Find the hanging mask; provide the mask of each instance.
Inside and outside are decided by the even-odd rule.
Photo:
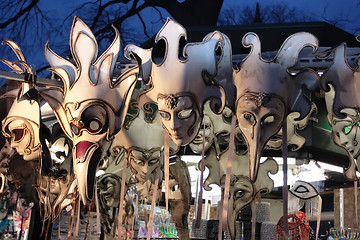
[[[296,64],[299,53],[305,46],[311,46],[314,50],[317,49],[318,43],[317,39],[309,33],[301,32],[293,35],[286,39],[276,56],[272,61],[265,61],[261,56],[260,41],[258,37],[255,33],[247,33],[243,38],[243,46],[251,48],[250,54],[240,63],[238,70],[234,71],[234,80],[237,90],[237,99],[235,105],[236,112],[239,128],[246,140],[248,147],[250,165],[249,163],[250,178],[253,182],[256,180],[260,158],[263,150],[268,140],[279,131],[286,116],[292,112],[297,112],[301,115],[295,120],[303,119],[310,110],[310,105],[308,100],[303,94],[303,86],[310,90],[315,90],[317,86],[317,75],[315,71],[308,69],[302,70],[300,73],[293,75],[289,73],[288,69]]]
[[[73,140],[73,153],[74,169],[81,198],[84,203],[89,203],[93,196],[93,190],[96,167],[112,136],[120,130],[123,122],[137,77],[137,68],[125,72],[117,79],[111,78],[120,47],[120,39],[118,31],[115,27],[115,39],[108,49],[98,58],[98,46],[95,37],[89,28],[79,18],[75,16],[70,35],[70,49],[76,65],[54,53],[47,44],[45,48],[45,55],[55,74],[60,77],[64,85],[63,89],[51,88],[40,89],[41,95],[47,101],[54,111],[56,116],[64,131]]]
[[[350,164],[344,170],[344,175],[350,180],[357,180],[356,171],[356,166],[355,161],[358,161],[360,153],[360,102],[359,94],[360,88],[360,75],[358,66],[360,62],[357,62],[355,67],[350,67],[347,62],[345,52],[346,44],[342,44],[336,48],[323,53],[320,57],[323,58],[327,57],[334,52],[334,57],[333,62],[327,71],[321,76],[320,81],[321,88],[325,91],[325,100],[328,113],[327,117],[329,123],[332,128],[332,136],[335,143],[347,151],[350,159]]]
[[[231,116],[231,111],[229,108],[225,107],[222,114],[214,114],[211,110],[208,101],[204,107],[204,115],[202,123],[199,131],[194,140],[190,142],[189,146],[192,151],[197,154],[201,154],[203,149],[203,138],[205,137],[204,153],[214,144],[215,137],[220,133],[226,132],[230,133],[231,127],[230,123],[226,122],[226,117]]]
[[[161,120],[158,116],[154,115],[154,117],[149,118],[143,110],[139,109],[136,102],[131,105],[131,109],[136,113],[132,118],[133,120],[126,125],[127,127],[122,128],[120,132],[116,134],[112,146],[112,148],[120,147],[126,149],[127,153],[128,161],[129,166],[134,176],[136,182],[143,183],[150,179],[153,184],[155,178],[161,176],[162,166],[163,164],[162,147],[164,144],[164,130],[161,124]],[[170,142],[170,154],[173,154],[179,149],[174,143]]]
[[[316,113],[317,109],[316,105],[312,102],[310,112],[301,120],[294,120],[299,117],[299,113],[295,112],[290,113],[287,117],[287,144],[288,146],[292,146],[291,150],[296,151],[300,149],[305,143],[305,138],[297,133],[298,130],[302,130],[306,128],[311,117],[314,112]],[[271,138],[270,139],[267,143],[265,147],[266,149],[281,150],[282,146],[282,141],[283,133],[281,128],[280,131]]]
[[[203,118],[203,105],[207,100],[211,100],[210,106],[214,112],[220,113],[226,104],[230,105],[233,101],[225,99],[225,92],[235,91],[231,82],[232,73],[231,50],[231,45],[229,39],[223,34],[217,31],[209,34],[204,38],[202,42],[192,43],[186,43],[186,31],[181,25],[170,19],[169,18],[156,36],[154,48],[149,50],[142,49],[133,45],[128,45],[125,49],[125,56],[141,59],[141,71],[143,80],[147,83],[152,85],[150,89],[139,95],[137,99],[140,107],[147,111],[146,104],[151,103],[157,104],[162,124],[175,144],[182,146],[187,144],[193,140],[198,132]],[[217,57],[217,51],[222,53]]]
[[[24,160],[39,160],[41,153],[41,145],[39,136],[40,126],[40,110],[38,102],[32,99],[31,98],[30,84],[23,82],[9,111],[6,118],[2,122],[2,131],[4,136],[10,139],[11,147],[16,149],[19,154],[22,155]],[[33,74],[31,67],[27,63],[25,58],[20,48],[16,43],[8,40],[2,42],[5,43],[11,47],[17,56],[19,60],[12,62],[8,60],[1,59],[1,61],[7,65],[13,70],[18,73],[22,73]],[[5,93],[5,95],[1,97],[11,97],[12,93]]]
[[[186,163],[179,159],[174,163],[169,166],[170,177],[169,186],[169,211],[177,229],[179,239],[189,239],[188,221],[188,217],[190,208],[191,200],[191,181],[189,172]]]
[[[227,218],[230,235],[231,239],[235,239],[236,233],[236,229],[235,225],[238,214],[244,207],[250,204],[258,193],[265,194],[271,192],[274,186],[274,181],[270,178],[269,173],[274,174],[278,172],[278,166],[275,160],[271,159],[267,159],[267,160],[259,165],[259,176],[256,180],[256,182],[252,182],[247,174],[242,174],[240,169],[235,166],[232,167],[233,170],[231,174],[230,181],[229,197],[228,206],[228,213]],[[236,160],[232,163],[237,162],[245,168],[246,159],[241,158]],[[220,185],[222,189],[225,184],[225,178],[226,176],[225,173],[220,180]],[[227,170],[223,169],[224,174]],[[248,155],[242,155],[246,157]],[[240,174],[236,173],[239,172]]]

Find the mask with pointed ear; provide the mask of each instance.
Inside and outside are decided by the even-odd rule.
[[[98,58],[98,46],[95,37],[87,25],[76,16],[71,27],[70,40],[70,49],[76,65],[54,53],[46,43],[45,50],[45,55],[55,74],[60,77],[64,85],[64,89],[51,88],[39,89],[43,98],[47,101],[54,111],[56,116],[64,131],[73,140],[73,153],[74,169],[81,198],[84,203],[89,203],[93,196],[95,171],[109,140],[120,130],[126,114],[131,95],[137,79],[137,67],[124,72],[118,79],[111,78],[120,47],[120,39],[118,31],[115,27],[115,39],[107,50]]]
[[[260,158],[265,145],[270,138],[279,131],[286,116],[292,112],[299,112],[300,115],[298,119],[304,118],[310,110],[310,103],[303,94],[303,88],[305,87],[311,91],[316,89],[318,83],[316,71],[306,69],[295,75],[289,74],[288,69],[296,64],[298,55],[302,48],[310,45],[315,51],[318,46],[318,41],[312,34],[301,32],[293,35],[286,39],[275,57],[272,61],[266,61],[261,58],[260,40],[255,33],[247,33],[243,38],[243,46],[251,48],[251,52],[240,64],[238,70],[234,71],[234,80],[237,90],[237,99],[235,104],[236,114],[240,131],[242,132],[246,140],[248,147],[250,165],[249,163],[250,178],[253,182],[256,180]]]
[[[149,50],[145,50],[133,45],[128,45],[125,49],[125,57],[137,56],[141,61],[142,76],[143,80],[151,85],[150,89],[139,95],[137,99],[140,107],[146,111],[146,105],[151,102],[157,104],[163,125],[176,145],[182,146],[187,144],[193,140],[198,132],[203,118],[203,105],[207,100],[211,100],[212,111],[220,113],[226,104],[225,93],[226,91],[230,92],[234,90],[231,79],[232,75],[231,48],[229,39],[223,34],[217,31],[209,34],[204,38],[202,42],[186,43],[186,31],[180,24],[168,18],[166,22],[156,36],[154,49]],[[220,56],[217,56],[217,52],[221,52]],[[229,100],[228,105],[233,101]]]
[[[41,153],[41,146],[39,134],[40,130],[40,108],[38,102],[31,98],[31,92],[34,91],[28,83],[25,82],[21,84],[20,89],[14,90],[3,95],[2,98],[16,96],[14,101],[6,117],[2,122],[2,131],[4,136],[10,139],[11,147],[16,149],[19,154],[22,155],[24,160],[39,160]],[[33,74],[32,68],[28,65],[20,47],[15,42],[8,40],[1,42],[5,43],[12,48],[19,60],[14,62],[0,58],[0,61],[4,63],[17,73],[24,73]]]
[[[327,58],[333,54],[333,61],[331,65],[320,78],[320,86],[325,92],[325,100],[328,113],[327,117],[329,123],[332,128],[332,136],[335,143],[346,150],[348,152],[350,163],[344,170],[344,176],[350,180],[357,180],[356,171],[356,165],[355,161],[358,161],[360,153],[360,133],[360,99],[359,95],[360,87],[360,80],[359,59],[354,67],[349,66],[346,57],[346,44],[344,43],[335,48],[319,54],[319,58]]]

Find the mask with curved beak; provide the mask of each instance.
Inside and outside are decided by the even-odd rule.
[[[70,36],[70,49],[76,65],[54,53],[46,43],[45,50],[45,55],[55,75],[60,77],[64,85],[63,89],[53,87],[39,88],[40,93],[53,109],[58,120],[65,133],[73,140],[73,156],[74,168],[80,196],[85,204],[89,203],[93,196],[95,174],[97,166],[103,154],[110,143],[111,137],[120,130],[126,114],[132,92],[134,88],[138,72],[137,68],[130,69],[120,75],[117,79],[113,79],[112,73],[120,50],[120,39],[118,31],[115,27],[115,38],[109,48],[98,58],[98,46],[94,35],[84,22],[75,16],[72,26]]]
[[[349,165],[344,170],[345,177],[353,181],[359,179],[356,175],[356,164],[359,170],[360,152],[360,133],[360,100],[359,96],[360,88],[360,80],[359,59],[355,67],[350,67],[345,57],[346,45],[342,44],[335,48],[320,54],[320,58],[325,58],[333,54],[334,54],[333,62],[327,71],[320,77],[320,86],[325,92],[325,100],[328,114],[327,116],[329,124],[332,128],[332,137],[334,142],[339,146],[343,148],[347,151],[349,158]]]
[[[235,91],[232,82],[232,74],[231,45],[228,37],[221,33],[216,31],[205,36],[202,42],[190,43],[186,43],[186,31],[180,24],[168,18],[166,22],[155,38],[155,45],[153,49],[145,50],[133,45],[128,45],[125,49],[125,55],[141,59],[142,77],[145,83],[149,83],[152,87],[139,95],[137,99],[140,106],[145,112],[147,103],[157,103],[159,112],[163,126],[175,144],[179,146],[184,146],[191,142],[196,136],[200,128],[203,117],[203,106],[207,99],[211,101],[211,106],[213,111],[219,113],[223,110],[224,106],[234,102],[226,100],[227,92]],[[222,54],[217,57],[217,51]],[[158,54],[163,52],[164,49],[164,54]],[[234,96],[235,94],[228,95]]]
[[[268,140],[279,131],[286,116],[291,112],[299,112],[299,119],[303,119],[310,110],[310,105],[309,101],[303,94],[303,86],[311,91],[316,89],[318,81],[316,72],[310,69],[302,70],[300,73],[293,75],[288,72],[289,68],[297,64],[298,55],[302,48],[309,46],[316,50],[318,45],[318,41],[312,34],[301,32],[293,35],[286,39],[276,56],[272,61],[266,61],[261,58],[260,40],[255,33],[247,33],[243,38],[243,46],[251,48],[250,54],[239,64],[239,69],[234,71],[234,83],[237,89],[237,99],[235,105],[235,109],[240,131],[242,132],[247,142],[249,154],[249,169],[251,181],[256,181],[258,173],[259,163],[262,152]]]

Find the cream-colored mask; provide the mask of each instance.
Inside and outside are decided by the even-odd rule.
[[[151,84],[151,88],[138,96],[138,105],[146,111],[146,104],[151,103],[157,103],[163,125],[176,145],[182,146],[187,144],[193,140],[198,132],[203,118],[203,105],[207,100],[211,100],[211,106],[213,111],[218,113],[222,111],[226,103],[225,92],[235,90],[231,86],[232,77],[231,46],[229,39],[223,34],[217,31],[209,34],[201,42],[187,43],[185,46],[186,36],[186,31],[180,24],[168,18],[164,25],[156,35],[154,48],[149,50],[142,49],[133,45],[128,45],[125,50],[125,55],[129,57],[141,58],[142,77],[145,83]],[[215,55],[218,49],[221,53],[220,56]],[[158,56],[163,50],[164,52]]]
[[[246,140],[249,154],[249,162],[250,180],[256,181],[259,163],[262,152],[268,140],[279,131],[286,116],[291,112],[299,112],[300,115],[298,119],[304,118],[310,110],[310,103],[303,94],[303,86],[310,90],[315,90],[318,84],[316,71],[308,69],[304,70],[295,75],[289,74],[288,69],[296,64],[299,52],[306,46],[310,46],[315,50],[318,46],[318,41],[312,34],[301,32],[291,36],[286,39],[275,57],[272,61],[265,61],[261,56],[260,40],[255,33],[247,33],[243,38],[243,46],[251,48],[251,52],[239,65],[239,69],[234,72],[234,83],[237,89],[237,99],[235,105],[236,112],[239,128]]]
[[[113,79],[112,73],[120,51],[120,39],[118,31],[115,27],[115,39],[106,51],[98,58],[98,46],[95,37],[86,24],[75,16],[72,26],[70,36],[70,49],[76,65],[54,53],[47,44],[45,48],[45,55],[55,74],[60,77],[64,85],[64,89],[50,88],[41,89],[40,93],[53,109],[58,120],[65,132],[73,141],[73,153],[74,169],[81,198],[84,203],[89,203],[93,196],[95,174],[98,163],[109,144],[109,140],[120,130],[126,114],[131,95],[137,79],[137,68],[131,69],[125,72],[117,79]]]
[[[162,148],[164,144],[164,130],[159,117],[156,113],[153,118],[149,118],[142,109],[139,108],[135,101],[131,106],[131,110],[136,113],[134,115],[128,114],[131,119],[127,125],[121,129],[119,133],[115,135],[111,148],[116,148],[120,147],[126,149],[129,166],[133,174],[136,181],[142,184],[150,179],[153,184],[156,176],[160,176],[161,169],[163,164]],[[178,149],[177,145],[170,140],[170,154],[174,154]],[[136,95],[138,91],[133,94]]]
[[[350,162],[348,167],[344,168],[344,175],[350,180],[357,180],[356,171],[356,165],[355,161],[359,161],[360,147],[360,134],[358,133],[360,129],[359,123],[360,117],[360,99],[359,95],[360,89],[360,80],[359,59],[354,67],[350,67],[345,57],[346,45],[342,44],[335,48],[320,54],[321,59],[328,57],[332,54],[334,54],[333,62],[326,72],[320,77],[320,86],[325,92],[325,100],[328,113],[328,121],[332,129],[332,133],[333,141],[348,152]]]
[[[39,137],[40,125],[40,108],[38,102],[31,99],[26,94],[31,88],[30,84],[23,82],[19,90],[14,90],[11,92],[5,93],[3,97],[13,97],[10,95],[15,95],[16,97],[6,117],[2,122],[2,131],[4,136],[10,139],[11,147],[16,149],[19,154],[22,155],[24,160],[39,160],[41,153],[41,146]],[[20,48],[16,43],[8,40],[2,42],[10,46],[20,60],[12,62],[1,58],[0,61],[4,63],[19,74],[24,73],[33,74],[32,70],[28,64]]]

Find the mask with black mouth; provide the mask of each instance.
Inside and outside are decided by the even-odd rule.
[[[103,154],[110,144],[112,138],[121,128],[137,78],[138,68],[132,68],[121,74],[117,79],[113,79],[113,71],[120,48],[120,37],[117,29],[115,29],[115,40],[98,59],[98,47],[96,39],[89,27],[76,16],[72,25],[70,36],[70,48],[75,64],[59,56],[52,51],[46,43],[45,55],[55,75],[61,78],[64,86],[62,90],[54,87],[38,88],[41,95],[49,104],[53,110],[63,130],[73,142],[73,164],[79,192],[83,203],[88,204],[93,197],[95,173],[98,164]]]

